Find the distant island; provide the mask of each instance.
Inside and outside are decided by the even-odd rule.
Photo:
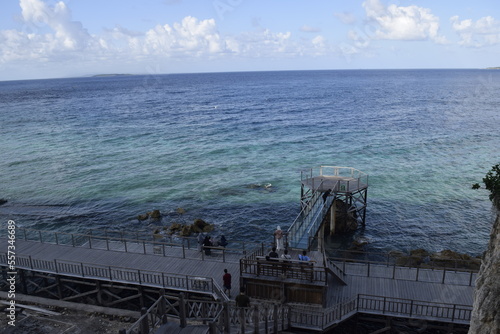
[[[500,67],[488,67],[485,69],[492,69],[499,70],[500,68]]]
[[[134,74],[97,74],[99,75],[94,75],[91,77],[106,77],[123,76],[131,76]]]

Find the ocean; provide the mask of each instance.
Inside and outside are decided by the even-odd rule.
[[[0,197],[9,201],[0,207],[0,220],[6,233],[7,220],[12,219],[21,227],[55,231],[82,233],[90,229],[151,230],[153,225],[167,226],[173,222],[190,223],[198,217],[216,226],[216,233],[235,240],[270,241],[277,224],[286,230],[299,212],[300,171],[322,165],[355,167],[369,175],[366,227],[348,235],[330,240],[335,247],[347,247],[353,238],[367,238],[369,251],[407,250],[421,248],[436,251],[448,249],[479,256],[486,247],[492,222],[492,207],[486,190],[471,190],[471,184],[480,182],[492,165],[500,162],[500,70],[333,70],[329,71],[294,71],[115,76],[0,82]],[[138,221],[136,216],[157,208],[164,214],[160,222]],[[176,213],[177,207],[186,210],[182,216]]]

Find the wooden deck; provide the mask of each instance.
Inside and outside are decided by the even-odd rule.
[[[314,329],[324,329],[339,322],[357,312],[364,312],[378,314],[391,314],[419,319],[437,320],[464,324],[468,322],[468,313],[471,309],[476,273],[450,270],[398,267],[394,265],[354,262],[335,260],[333,262],[341,274],[346,285],[334,277],[331,269],[321,284],[326,286],[325,293],[326,305],[309,305],[302,311],[303,305],[291,305],[299,310],[291,312],[292,322],[296,327]],[[152,282],[160,286],[161,278],[172,276],[185,277],[184,281],[191,281],[191,285],[186,285],[187,290],[192,289],[197,278],[202,279],[212,279],[221,289],[223,270],[228,269],[232,276],[232,299],[239,292],[241,254],[225,253],[223,258],[221,251],[214,251],[211,256],[204,255],[196,249],[186,249],[179,247],[168,247],[156,253],[147,249],[151,245],[128,243],[128,252],[115,250],[102,249],[98,244],[77,246],[63,245],[18,239],[16,243],[17,267],[34,268],[39,271],[54,272],[64,275],[83,277],[98,277],[105,279],[111,275],[112,281],[118,278],[130,282],[153,277]],[[307,252],[314,262],[314,270],[325,269],[322,252]],[[123,272],[155,272],[165,276],[154,278],[154,275],[123,276]],[[288,278],[269,270],[265,274],[277,276],[266,279],[298,279],[293,277]],[[438,316],[431,312],[434,307],[441,312],[447,312],[447,316]],[[296,249],[289,252],[294,260],[301,250]],[[99,268],[96,274],[88,268]],[[5,262],[5,256],[1,255],[1,262]],[[423,308],[432,309],[424,313]],[[133,252],[133,247],[137,247],[137,252]],[[214,298],[219,297],[211,291]],[[1,237],[0,242],[6,242]]]

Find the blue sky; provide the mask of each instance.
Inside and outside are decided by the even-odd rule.
[[[500,65],[500,6],[497,1],[367,0],[363,1],[327,0],[146,0],[139,1],[98,0],[3,0],[0,6],[0,80],[30,79],[79,76],[107,73],[155,74],[166,73],[277,70],[412,68],[481,68]]]

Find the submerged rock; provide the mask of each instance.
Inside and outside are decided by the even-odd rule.
[[[145,213],[147,214],[138,215],[137,218],[139,221],[143,221],[148,219],[149,217],[149,213]]]
[[[1,198],[0,201],[0,205],[2,205],[8,202],[8,200]]]
[[[153,219],[160,219],[161,217],[161,215],[160,210],[152,210],[154,211],[150,212],[150,217]]]

